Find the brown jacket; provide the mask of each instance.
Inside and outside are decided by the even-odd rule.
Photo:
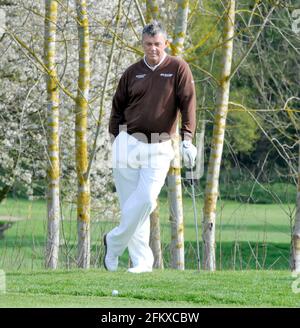
[[[143,133],[147,138],[146,142],[158,142],[157,138],[152,138],[160,134],[164,134],[163,140],[170,139],[176,131],[176,126],[179,110],[181,114],[181,137],[187,139],[192,139],[195,131],[196,121],[196,97],[194,83],[192,74],[188,65],[184,60],[167,55],[163,62],[153,71],[146,65],[143,59],[132,65],[125,71],[120,80],[112,103],[112,110],[109,123],[109,132],[116,137],[119,133],[119,125],[126,125],[126,129],[129,134]]]

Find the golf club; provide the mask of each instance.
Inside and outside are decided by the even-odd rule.
[[[197,211],[196,206],[195,194],[194,183],[193,168],[191,168],[191,183],[192,197],[193,209],[194,215],[194,219],[196,234],[197,255],[197,266],[199,272],[200,270],[200,250],[199,246],[198,229]]]

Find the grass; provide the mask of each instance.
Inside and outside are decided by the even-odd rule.
[[[238,183],[234,180],[225,181],[220,184],[220,191],[223,196],[227,199],[234,200],[242,202],[247,202],[259,204],[272,204],[281,202],[285,203],[289,203],[295,201],[297,194],[297,190],[294,184],[288,183],[279,183],[281,182],[273,183],[249,183],[249,179],[251,182],[251,177],[247,178],[243,181],[239,181]]]
[[[300,307],[299,295],[292,292],[292,284],[295,280],[288,271],[289,265],[291,219],[295,210],[293,204],[244,204],[233,201],[219,201],[216,229],[216,248],[217,272],[213,273],[203,272],[196,272],[196,254],[195,232],[192,203],[191,199],[186,193],[183,200],[184,212],[185,246],[185,271],[169,270],[169,252],[170,230],[168,205],[166,198],[163,193],[160,197],[160,210],[161,232],[165,270],[155,270],[152,274],[131,275],[125,271],[128,265],[128,256],[126,252],[120,259],[120,272],[108,273],[103,270],[102,261],[103,255],[102,238],[103,234],[117,224],[117,219],[106,221],[96,212],[92,212],[91,233],[91,270],[76,270],[77,237],[76,210],[71,205],[63,206],[64,219],[61,226],[60,269],[54,272],[44,270],[44,258],[46,227],[46,205],[44,201],[33,201],[8,199],[0,205],[0,215],[9,215],[25,218],[17,222],[5,233],[6,237],[0,241],[0,267],[6,271],[7,293],[0,296],[0,307],[181,307],[185,308],[213,306],[228,307]],[[199,231],[201,235],[201,216],[202,202],[198,196],[197,203]],[[112,289],[119,289],[119,297],[111,297]]]
[[[265,269],[289,269],[290,235],[290,219],[294,212],[294,205],[286,204],[244,204],[232,201],[219,201],[216,228],[216,250],[217,268],[230,270]],[[6,238],[0,241],[0,266],[6,270],[25,269],[42,269],[44,265],[44,254],[46,230],[46,205],[44,201],[32,201],[7,199],[0,207],[0,215],[9,215],[23,217],[24,220],[16,223],[6,233]],[[65,220],[61,224],[61,247],[60,258],[61,268],[74,268],[76,264],[77,234],[76,212],[75,207],[68,205],[63,208]],[[195,253],[196,247],[196,239],[192,203],[191,198],[185,195],[183,204],[184,208],[185,250],[186,269],[196,269]],[[102,263],[103,250],[101,241],[103,234],[117,224],[117,220],[103,221],[95,211],[92,216],[91,235],[92,267],[100,267]],[[162,245],[164,252],[165,268],[169,263],[169,254],[170,230],[168,206],[166,197],[160,196],[160,212]],[[203,204],[198,197],[197,205],[199,230],[201,235],[201,211]],[[121,266],[128,267],[128,256],[126,252],[120,260]]]
[[[184,308],[201,307],[300,307],[300,296],[292,291],[292,284],[295,279],[288,271],[227,271],[211,273],[205,272],[198,273],[192,270],[181,271],[169,270],[156,270],[152,273],[147,273],[139,275],[128,274],[124,269],[119,272],[111,273],[101,270],[103,269],[81,270],[77,269],[68,271],[60,270],[53,272],[49,271],[21,272],[7,272],[7,293],[0,295],[0,307],[146,307],[180,307]],[[111,295],[113,288],[120,292],[118,297]]]

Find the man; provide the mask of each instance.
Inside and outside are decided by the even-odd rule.
[[[191,168],[194,164],[196,153],[196,148],[191,142],[195,129],[196,96],[192,74],[186,62],[180,59],[167,55],[165,51],[168,44],[165,31],[159,22],[154,21],[144,27],[142,34],[142,44],[144,52],[144,58],[129,67],[122,76],[112,102],[112,110],[109,125],[109,132],[115,139],[112,146],[113,168],[113,173],[121,209],[121,217],[119,225],[104,236],[105,253],[104,260],[104,267],[110,271],[116,271],[118,266],[118,257],[128,248],[133,267],[127,270],[132,273],[151,272],[154,259],[149,243],[150,231],[150,215],[156,206],[156,200],[163,185],[174,153],[171,142],[171,137],[175,134],[179,110],[182,118],[181,133],[184,159]]]

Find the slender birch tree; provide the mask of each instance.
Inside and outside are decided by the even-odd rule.
[[[205,191],[204,202],[203,227],[203,244],[204,246],[203,263],[204,270],[215,271],[216,267],[215,254],[215,233],[216,209],[218,194],[220,168],[222,156],[224,140],[226,121],[228,110],[228,106],[230,86],[230,78],[232,61],[233,49],[234,23],[235,21],[235,0],[228,0],[228,10],[225,16],[225,24],[223,32],[223,42],[222,69],[217,94],[217,99],[212,140]]]
[[[296,209],[295,222],[293,230],[292,241],[292,254],[291,265],[291,269],[296,272],[300,272],[300,141],[298,147],[299,147],[298,170],[298,181],[297,190]]]
[[[172,140],[173,147],[175,152],[175,157],[171,163],[167,178],[170,217],[171,229],[171,242],[170,246],[171,258],[171,267],[176,269],[183,270],[185,265],[184,260],[184,235],[183,212],[182,195],[180,157],[178,125],[177,128],[177,134]],[[174,40],[171,46],[173,56],[181,56],[183,49],[183,45],[186,33],[189,4],[189,0],[177,0],[177,12],[176,21],[174,29]]]
[[[57,76],[55,59],[56,55],[56,37],[58,5],[57,0],[45,0],[45,24],[44,51],[45,65],[49,72],[46,76],[47,94],[47,144],[48,166],[47,170],[48,190],[47,202],[48,214],[47,244],[46,249],[46,259],[45,264],[47,268],[56,269],[58,264],[59,242],[60,205],[60,188],[59,183],[60,179],[59,146],[59,88],[57,82]]]
[[[151,213],[150,220],[150,247],[152,250],[154,258],[153,268],[163,269],[164,265],[163,264],[163,259],[161,245],[160,227],[159,212],[159,203],[156,204],[158,204],[155,210]]]
[[[87,10],[87,2],[84,0],[76,0],[78,34],[79,40],[79,68],[77,93],[75,115],[75,136],[76,158],[76,166],[78,182],[77,209],[78,246],[78,266],[84,268],[89,268],[90,264],[90,184],[88,175],[86,174],[88,167],[87,124],[89,91],[90,81],[90,66],[89,43],[89,26]]]
[[[159,207],[159,201],[157,198],[157,206],[154,211],[150,214],[150,240],[149,244],[154,256],[154,262],[153,267],[156,268],[163,269],[162,252],[161,244],[160,229]]]

